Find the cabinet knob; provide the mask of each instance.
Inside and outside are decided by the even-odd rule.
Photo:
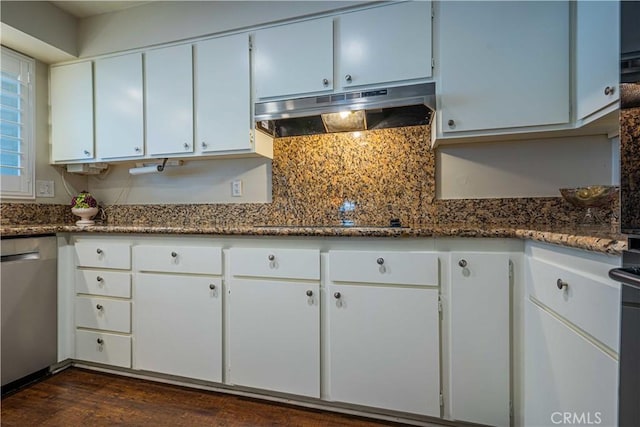
[[[98,282],[103,282],[104,279],[100,276],[97,276],[96,279]]]
[[[384,258],[380,257],[379,259],[378,257],[376,261],[378,265],[383,265],[385,261],[384,262]]]
[[[556,284],[558,288],[558,289],[563,290],[563,288],[568,288],[568,283],[559,278],[559,280],[558,278]]]
[[[91,154],[88,150],[84,150],[83,152],[85,156],[89,157]]]
[[[309,297],[313,296],[313,291],[311,290],[307,290],[306,293],[307,296]]]
[[[140,153],[141,152],[141,148],[139,147],[135,147],[134,150],[136,153]]]
[[[271,254],[269,255],[268,256],[268,260],[270,261],[274,261],[275,259],[275,255]]]
[[[459,259],[458,265],[463,268],[467,267],[468,263],[467,262],[465,259],[461,259],[460,261]]]
[[[325,78],[325,79],[322,80],[323,86],[327,87],[329,83],[329,80]]]
[[[345,78],[346,82],[351,83],[352,81],[352,76],[349,74],[348,74],[344,76],[346,77]]]
[[[335,292],[334,294],[334,298],[339,299],[341,298],[341,293],[339,292]]]
[[[101,310],[103,309],[103,306],[101,304],[97,304],[96,307],[96,309]]]
[[[201,143],[201,147],[204,149],[208,147],[208,144],[206,142],[202,141]]]
[[[96,253],[99,255],[103,254],[103,250],[99,248],[97,248]]]
[[[185,142],[183,145],[184,149],[187,150],[191,147],[190,146],[189,144]]]
[[[216,285],[214,284],[210,284],[209,287],[209,289],[214,290],[216,289]]]
[[[613,95],[615,92],[615,87],[611,86],[607,86],[606,88],[605,86],[604,93],[606,95]]]
[[[449,119],[447,123],[449,127],[454,127],[455,125],[455,121],[453,119]]]
[[[171,257],[173,258],[175,258],[179,255],[175,252],[171,252]]]
[[[102,338],[99,338],[95,341],[100,345],[102,345],[104,342]]]

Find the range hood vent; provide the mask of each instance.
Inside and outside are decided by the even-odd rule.
[[[257,128],[276,137],[306,135],[339,131],[349,131],[430,124],[435,104],[435,82],[405,86],[356,91],[345,93],[255,103],[255,118]],[[332,113],[339,113],[354,124],[356,115],[347,113],[357,112],[362,119],[359,127],[340,126],[335,117],[328,116]]]

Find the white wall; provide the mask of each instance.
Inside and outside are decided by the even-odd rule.
[[[89,17],[81,20],[78,33],[79,57],[86,57],[99,55],[219,33],[239,29],[244,29],[259,25],[363,4],[368,2],[362,1],[159,1],[117,12]]]
[[[46,61],[48,57],[55,58],[59,61],[71,59],[76,56],[78,51],[77,38],[78,22],[76,18],[46,1],[6,1],[2,0],[2,12],[0,18],[3,24],[2,44],[21,51],[26,54]],[[49,52],[42,51],[43,44],[50,48]]]
[[[262,203],[271,201],[271,160],[255,158],[239,159],[186,161],[183,166],[167,167],[163,173],[131,176],[128,171],[134,164],[113,165],[106,176],[89,176],[88,189],[101,204],[111,204],[117,201],[120,204],[191,204],[214,203]],[[242,180],[243,197],[231,197],[231,182],[236,179]]]
[[[596,136],[561,138],[493,143],[482,143],[446,146],[441,146],[436,153],[436,194],[440,199],[531,197],[560,197],[559,188],[612,183],[612,144],[606,136]]]

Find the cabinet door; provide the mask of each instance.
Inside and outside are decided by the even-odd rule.
[[[442,133],[569,123],[569,4],[563,1],[553,2],[465,2],[439,2],[440,48],[440,104]]]
[[[246,150],[251,148],[250,135],[251,124],[250,119],[251,102],[250,87],[249,40],[247,33],[200,42],[195,45],[196,68],[195,72],[196,102],[196,142],[199,146],[199,151],[203,153],[222,151]]]
[[[133,54],[96,60],[95,67],[95,102],[96,124],[96,141],[97,157],[104,159],[123,157],[135,157],[144,155],[142,53]]]
[[[318,398],[320,397],[320,388],[319,285],[299,282],[254,281],[250,280],[234,280],[230,286],[229,305],[229,381],[233,384]]]
[[[196,379],[218,382],[222,382],[222,290],[221,279],[212,277],[147,274],[140,273],[135,276],[134,314],[135,326],[134,360],[136,369],[152,371]]]
[[[147,150],[150,155],[193,153],[193,87],[192,64],[192,45],[180,45],[149,51],[145,55],[146,95],[146,122]]]
[[[451,253],[450,260],[450,279],[449,313],[450,335],[449,341],[450,413],[452,419],[496,426],[510,426],[510,300],[509,255],[505,253]]]
[[[582,119],[619,100],[618,86],[619,82],[620,40],[620,3],[616,1],[577,1],[576,37],[576,81],[577,103],[577,119]]]
[[[331,400],[438,417],[440,413],[439,397],[440,389],[438,289],[399,288],[358,285],[333,285],[329,286],[328,302],[330,363],[329,371]]]
[[[525,309],[525,355],[524,426],[542,426],[562,424],[562,417],[566,412],[571,416],[572,424],[613,426],[617,426],[618,366],[618,362],[611,356],[568,327],[565,323],[528,300]]]
[[[330,90],[333,89],[333,23],[331,18],[322,18],[314,20],[280,26],[257,31],[255,35],[255,82],[257,98],[265,98]]]
[[[337,17],[338,51],[338,76],[341,88],[431,77],[432,73],[431,61],[432,57],[431,46],[431,1],[414,1],[349,13]]]
[[[93,88],[93,67],[92,62],[83,62],[64,66],[52,67],[50,73],[51,86],[50,91],[51,101],[51,129],[52,149],[51,160],[55,162],[59,161],[90,160],[94,158],[94,139]]]

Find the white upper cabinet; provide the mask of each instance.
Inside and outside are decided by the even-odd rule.
[[[336,18],[337,52],[337,80],[341,89],[353,86],[371,85],[397,81],[428,78],[432,76],[431,53],[431,1],[415,1],[374,8],[340,15]]]
[[[83,62],[64,66],[52,67],[50,72],[51,84],[50,90],[52,146],[51,162],[65,161],[91,161],[94,157],[94,125],[93,102],[93,62]]]
[[[248,33],[217,38],[197,43],[194,48],[195,65],[196,123],[196,150],[202,153],[225,151],[246,150],[251,148],[250,132],[251,126],[250,62],[249,39]]]
[[[192,45],[179,45],[148,51],[145,55],[146,97],[146,118],[147,150],[150,155],[157,155],[193,153],[193,90]]]
[[[576,111],[578,120],[582,120],[610,105],[615,105],[619,98],[618,86],[619,82],[620,34],[620,3],[616,1],[577,1],[576,5],[577,10],[576,29],[576,90],[577,96]]]
[[[439,39],[439,81],[436,86],[438,93],[438,134],[516,128],[570,123],[569,26],[569,3],[564,1],[544,2],[468,2],[448,1],[438,3]],[[510,134],[513,130],[502,131]]]
[[[143,103],[143,82],[142,53],[126,55],[95,60],[95,104],[96,126],[96,143],[97,157],[103,159],[144,156]]]
[[[313,92],[333,90],[333,23],[332,18],[323,18],[314,20],[306,21],[256,31],[254,48],[255,52],[255,89],[257,98],[266,98]]]

